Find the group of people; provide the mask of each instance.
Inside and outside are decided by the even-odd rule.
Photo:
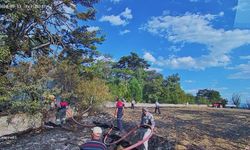
[[[58,100],[55,96],[50,99],[49,106],[49,111],[54,111],[56,118],[56,124],[61,125],[59,124],[64,124],[66,120],[66,113],[67,109],[69,106],[68,102],[64,100]],[[102,129],[99,127],[95,127],[93,128],[92,129],[91,140],[82,145],[81,146],[81,150],[107,150],[107,148],[105,144],[101,141],[102,139]],[[145,106],[143,109],[142,107],[142,112],[140,126],[140,135],[139,135],[141,139],[145,139],[151,132],[151,130],[153,130],[155,126],[155,122],[153,116]],[[117,120],[117,127],[121,133],[125,132],[122,121],[124,116],[125,103],[126,101],[122,99],[117,98],[116,103],[116,107],[115,112],[114,114]],[[158,110],[159,115],[160,113],[160,107],[158,101],[156,101],[155,106],[155,114]],[[143,148],[144,150],[148,150],[148,140],[146,140],[143,144]],[[131,100],[131,108],[134,109],[135,107],[135,100]]]
[[[65,124],[66,122],[66,116],[67,108],[69,107],[69,103],[65,100],[61,100],[60,98],[56,98],[54,95],[50,95],[46,101],[44,102],[46,103],[48,107],[47,106],[48,112],[48,116],[46,116],[45,124],[50,122],[54,123],[54,122],[58,125]]]
[[[153,116],[145,106],[143,109],[142,107],[142,112],[140,126],[141,126],[140,131],[140,138],[145,139],[151,133],[151,129],[153,130],[155,126],[155,122]],[[122,100],[118,99],[117,99],[116,103],[116,107],[114,115],[116,116],[117,120],[117,125],[118,129],[122,132],[124,132],[123,124],[122,122],[124,114],[125,103]],[[144,150],[148,150],[148,140],[146,140],[143,144],[143,148]],[[135,106],[135,102],[133,99],[131,102],[131,107],[133,110]],[[160,112],[159,103],[157,102],[158,103],[156,108],[155,111],[155,113],[157,109],[160,115]]]
[[[158,101],[155,101],[155,113],[161,114],[160,109],[160,105]],[[131,109],[134,109],[135,107],[136,102],[135,101],[133,98],[131,101]]]
[[[140,131],[139,133],[140,139],[144,139],[147,138],[152,131],[150,130],[154,130],[155,126],[155,123],[153,115],[152,115],[146,107],[142,107],[142,112],[140,124]],[[102,129],[99,127],[95,127],[92,129],[92,133],[91,135],[92,139],[81,146],[81,150],[107,150],[107,148],[105,144],[101,142],[102,133]],[[122,120],[123,120],[124,115],[125,101],[117,98],[116,103],[116,108],[114,114],[117,120],[117,127],[119,130],[119,131],[123,133],[124,131]],[[146,140],[143,144],[143,150],[148,150],[148,140]],[[160,109],[158,101],[156,104],[155,113],[157,110],[160,115]],[[131,108],[134,109],[135,103],[136,102],[131,102]]]

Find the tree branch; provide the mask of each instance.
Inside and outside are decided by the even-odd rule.
[[[45,47],[51,44],[51,42],[47,42],[47,43],[42,44],[32,48],[32,50],[41,49],[39,48]]]

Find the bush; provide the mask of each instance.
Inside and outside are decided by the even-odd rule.
[[[42,107],[41,103],[39,101],[35,101],[28,100],[24,101],[15,101],[11,103],[10,112],[13,114],[21,112],[33,114],[40,112]]]
[[[94,104],[99,104],[104,102],[110,99],[111,98],[108,87],[103,80],[96,78],[92,79],[94,80],[83,80],[79,82],[76,92],[78,96],[78,100],[77,105],[78,110],[82,110],[83,111],[82,109],[88,107],[91,103]]]

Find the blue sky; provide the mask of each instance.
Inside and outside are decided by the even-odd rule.
[[[151,64],[151,68],[167,76],[177,72],[181,78],[181,85],[185,92],[195,94],[200,89],[206,88],[211,89],[218,90],[224,98],[231,99],[232,93],[237,93],[241,95],[243,101],[250,100],[250,14],[250,0],[103,0],[95,6],[97,10],[96,20],[90,22],[90,26],[89,30],[100,30],[106,37],[106,41],[97,48],[104,54],[110,54],[116,61],[122,56],[127,55],[131,52],[135,52]]]

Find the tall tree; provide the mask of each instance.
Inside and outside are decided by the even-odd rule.
[[[140,102],[142,101],[142,87],[137,79],[133,77],[129,82],[129,88],[130,98],[133,98],[135,101]]]
[[[145,81],[143,92],[143,98],[145,102],[156,102],[154,101],[158,100],[162,101],[160,97],[162,89],[160,88],[162,88],[163,76],[159,73],[158,73],[155,71],[147,71],[145,80],[144,83]]]
[[[92,32],[88,31],[87,25],[77,23],[80,21],[86,21],[90,19],[95,19],[95,10],[92,6],[99,1],[97,0],[35,0],[37,1],[29,0],[7,0],[0,2],[0,6],[7,6],[0,8],[0,33],[4,42],[4,48],[2,45],[1,49],[5,49],[5,53],[11,54],[5,61],[0,61],[0,75],[6,74],[6,72],[11,64],[16,62],[15,59],[17,56],[27,58],[42,55],[48,55],[53,52],[52,47],[59,50],[57,55],[61,59],[67,59],[77,64],[92,61],[93,57],[97,53],[95,44],[103,41],[103,37],[97,37],[98,32],[94,31]],[[83,11],[79,11],[77,8],[78,5],[84,7]],[[13,7],[7,7],[9,6],[15,6]]]
[[[234,105],[236,105],[237,108],[240,106],[241,100],[240,94],[237,94],[235,93],[233,94],[231,99]]]
[[[181,89],[180,82],[180,78],[178,74],[174,74],[169,76],[163,81],[163,93],[162,93],[164,98],[166,102],[171,103],[184,103],[186,102],[185,98],[186,98],[185,92]]]
[[[125,56],[121,57],[119,61],[114,65],[114,68],[125,69],[129,69],[134,71],[140,68],[141,68],[145,69],[149,67],[149,64],[143,59],[139,57],[136,53],[132,52],[131,52],[129,56]]]
[[[115,74],[118,77],[122,79],[128,80],[129,79],[134,75],[135,71],[142,69],[147,69],[150,65],[144,59],[139,57],[136,53],[131,52],[129,56],[125,56],[121,57],[119,61],[113,65],[113,68],[116,69]]]
[[[217,91],[216,90],[202,89],[203,90],[199,90],[197,93],[196,97],[197,101],[205,99],[208,101],[205,103],[210,103],[214,102],[219,101],[222,99],[220,93]]]

